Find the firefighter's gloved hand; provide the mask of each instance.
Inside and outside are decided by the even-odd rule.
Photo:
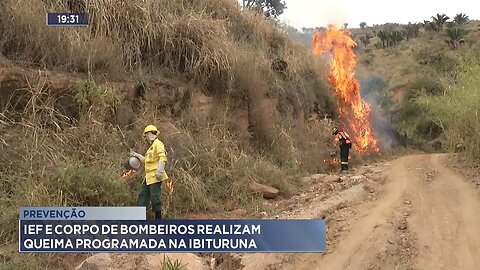
[[[156,173],[155,175],[157,180],[161,182],[162,180],[163,182],[163,174],[165,167],[165,162],[161,161],[160,161],[157,168]]]
[[[137,155],[135,154],[139,154],[135,152],[136,151],[130,150],[129,157],[133,157]]]
[[[141,162],[143,162],[145,158],[144,156],[135,152],[131,150],[129,155],[130,157],[134,157],[138,158]]]

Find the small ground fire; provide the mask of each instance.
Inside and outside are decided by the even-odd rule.
[[[136,171],[132,169],[131,169],[129,170],[128,170],[124,172],[123,172],[121,177],[123,178],[127,177],[131,175]]]

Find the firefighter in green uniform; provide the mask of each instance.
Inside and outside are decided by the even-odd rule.
[[[148,207],[151,201],[153,210],[155,214],[155,219],[162,219],[161,206],[161,183],[169,178],[168,177],[165,171],[165,167],[167,160],[167,154],[163,143],[158,139],[159,131],[154,125],[149,125],[144,128],[143,137],[150,146],[146,152],[145,157],[135,152],[131,151],[130,156],[134,156],[144,163],[145,167],[145,176],[139,196],[138,195],[137,205]]]

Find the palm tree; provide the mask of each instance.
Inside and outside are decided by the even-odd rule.
[[[458,24],[458,25],[462,25],[469,21],[469,17],[465,14],[462,13],[458,14],[454,17],[454,22]]]
[[[450,19],[446,14],[438,14],[437,12],[437,15],[431,17],[434,24],[438,27],[437,31],[441,30],[446,22]]]
[[[433,22],[426,20],[424,20],[423,25],[423,26],[426,32],[427,31],[438,31],[438,26]]]
[[[364,29],[367,24],[366,22],[361,22],[360,24],[360,28],[363,29]]]
[[[450,45],[454,50],[458,48],[464,41],[463,37],[466,35],[466,30],[461,28],[451,28],[446,30],[446,34],[448,38],[446,41],[446,43]]]

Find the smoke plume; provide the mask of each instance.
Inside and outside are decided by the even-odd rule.
[[[379,142],[381,149],[389,149],[399,144],[398,133],[391,121],[387,118],[385,113],[379,102],[379,97],[386,87],[386,83],[379,77],[375,77],[363,78],[360,81],[360,90],[362,98],[370,104],[371,108],[370,120],[371,122],[373,131]]]

